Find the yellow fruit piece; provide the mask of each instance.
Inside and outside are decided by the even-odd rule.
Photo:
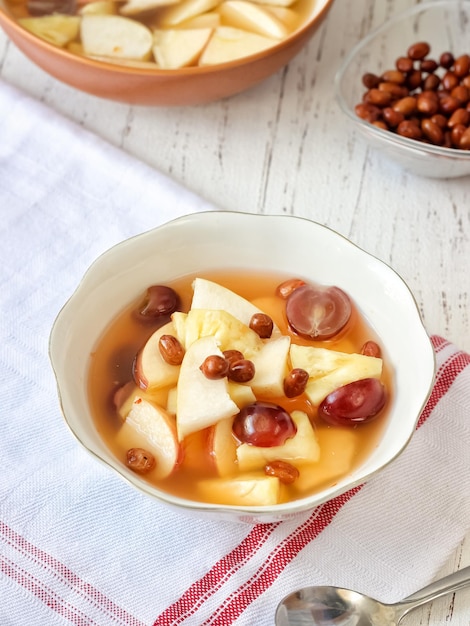
[[[223,479],[219,478],[200,481],[197,485],[197,491],[199,496],[205,501],[213,502],[224,505],[245,506],[269,506],[279,503],[280,495],[280,485],[278,477],[267,476],[261,474],[250,474],[235,478]]]
[[[42,39],[62,48],[78,37],[80,26],[80,17],[67,15],[58,15],[50,15],[39,17],[31,17],[19,19],[20,25]]]
[[[178,29],[155,30],[153,34],[154,38],[153,54],[159,66],[163,69],[175,69],[190,66],[196,63],[212,32],[211,28],[186,29],[188,30]]]
[[[305,369],[309,374],[309,381],[305,391],[311,402],[315,405],[319,405],[328,394],[340,387],[355,381],[367,378],[380,378],[383,364],[382,359],[354,353],[352,354],[322,348],[294,345],[290,349],[290,355],[292,367]]]
[[[278,39],[267,37],[247,31],[227,26],[219,26],[214,32],[206,48],[200,58],[199,63],[200,66],[211,65],[228,62],[241,58],[252,55],[267,49],[279,43]]]
[[[264,36],[282,39],[288,34],[288,30],[284,23],[279,20],[276,16],[261,6],[246,0],[226,0],[219,5],[219,10],[223,24],[253,32]]]
[[[113,0],[96,0],[96,1],[85,4],[80,8],[79,13],[82,15],[90,14],[95,15],[113,15],[117,13],[116,4]]]
[[[248,359],[260,349],[263,344],[257,333],[226,311],[220,310],[191,309],[188,314],[174,313],[172,319],[175,329],[176,335],[183,346],[187,349],[200,338],[210,336],[214,337],[221,351],[232,349],[239,350]]]
[[[295,488],[299,491],[311,493],[315,489],[331,486],[351,469],[359,444],[357,433],[353,429],[321,428],[317,432],[321,453],[321,462],[314,464],[299,467],[300,473],[294,484]]]
[[[303,411],[293,411],[291,416],[297,427],[297,431],[294,437],[287,439],[284,445],[268,447],[262,447],[246,444],[239,445],[237,449],[237,455],[240,471],[262,470],[267,463],[276,460],[283,460],[291,463],[297,467],[303,464],[317,462],[320,457],[320,449],[316,435],[308,417]]]

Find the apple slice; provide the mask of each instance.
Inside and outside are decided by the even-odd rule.
[[[314,430],[306,413],[299,411],[293,411],[291,416],[297,427],[297,431],[294,437],[287,439],[285,443],[279,446],[265,447],[255,446],[247,444],[242,444],[237,447],[237,455],[240,471],[262,470],[268,462],[276,460],[283,460],[289,462],[297,467],[301,464],[317,462],[320,457],[320,450],[317,438]]]
[[[141,397],[137,396],[134,401],[131,410],[117,435],[117,443],[126,450],[137,447],[143,448],[154,455],[156,462],[156,467],[151,472],[152,477],[159,480],[167,477],[173,472],[180,462],[180,446],[178,441],[174,419],[166,413],[164,409],[148,401]]]
[[[240,29],[227,26],[219,26],[214,32],[207,46],[199,59],[199,66],[214,65],[231,61],[258,53],[271,47],[279,43],[278,39],[263,36]]]
[[[236,452],[237,444],[232,432],[232,428],[233,418],[227,418],[218,422],[209,429],[208,442],[209,454],[215,465],[218,475],[222,477],[232,476],[237,473],[237,459]]]
[[[281,7],[289,7],[294,4],[297,0],[251,0],[254,2],[258,4],[265,5]]]
[[[225,310],[218,310],[196,309],[192,308],[187,314],[177,312],[172,315],[172,319],[177,337],[183,346],[187,349],[196,341],[202,337],[211,336],[215,338],[221,351],[229,349],[236,349],[242,352],[246,358],[250,358],[264,345],[258,334]]]
[[[82,15],[92,14],[93,15],[113,15],[117,13],[116,2],[113,0],[97,0],[84,4],[79,10],[79,14]]]
[[[138,60],[143,61],[150,59],[152,51],[153,39],[151,31],[141,23],[129,18],[117,15],[83,15],[81,23],[80,35],[85,55],[91,56],[105,56],[113,58]]]
[[[188,347],[182,362],[177,387],[177,427],[178,437],[181,442],[189,434],[212,425],[223,419],[228,418],[238,413],[239,409],[230,397],[228,390],[228,383],[226,378],[214,380],[208,379],[199,368],[207,356],[214,355],[222,355],[215,338],[211,336],[206,336],[199,339]]]
[[[300,22],[300,18],[298,12],[290,8],[282,6],[265,5],[264,8],[275,16],[279,20],[284,23],[289,32],[291,32],[297,28]]]
[[[221,21],[219,13],[215,11],[209,11],[209,12],[195,16],[178,24],[173,26],[173,28],[189,29],[204,28],[209,28],[213,29],[219,26]]]
[[[179,374],[180,366],[167,363],[160,353],[159,346],[159,341],[162,335],[170,335],[177,336],[172,322],[169,322],[154,332],[137,355],[134,368],[134,377],[139,386],[143,389],[147,389],[151,390],[176,384]]]
[[[132,380],[117,389],[114,395],[114,403],[118,413],[122,420],[125,420],[133,407],[134,401],[136,397],[140,397],[151,402],[155,403],[160,406],[164,406],[167,401],[168,393],[166,389],[161,389],[151,394],[144,393]]]
[[[124,16],[134,16],[156,10],[162,7],[175,4],[179,2],[179,0],[129,0],[123,4],[119,10],[120,14]]]
[[[249,474],[234,478],[228,478],[224,479],[220,478],[204,480],[200,481],[197,485],[197,491],[199,496],[202,500],[224,505],[243,506],[269,506],[279,503],[281,490],[279,479],[276,477],[260,474]]]
[[[354,353],[350,354],[326,349],[292,344],[290,350],[291,363],[293,368],[301,368],[309,372],[309,380],[305,391],[311,402],[315,405],[319,405],[326,396],[337,388],[357,380],[368,378],[381,378],[383,359]]]
[[[347,428],[343,429],[337,428],[332,429],[326,428],[320,428],[317,432],[321,453],[321,460],[313,466],[299,466],[299,476],[295,482],[295,489],[310,493],[315,489],[325,486],[327,484],[331,485],[350,470],[359,445],[357,431]]]
[[[193,65],[196,63],[202,51],[206,45],[212,32],[212,28],[199,28],[195,29],[182,29],[154,30],[154,39],[153,54],[159,66],[163,69],[176,69]]]
[[[194,17],[203,14],[212,10],[219,4],[220,0],[182,0],[175,5],[164,10],[158,20],[158,27],[169,26],[174,26]]]
[[[167,397],[166,409],[169,414],[176,416],[177,410],[177,386],[170,388],[168,392]]]
[[[252,317],[256,313],[263,313],[264,311],[255,306],[249,301],[227,288],[214,282],[198,277],[193,282],[193,296],[191,305],[191,309],[201,309],[222,310],[230,314],[248,327]],[[281,334],[276,325],[273,330],[273,337]],[[221,27],[223,33],[229,27]]]
[[[290,345],[290,338],[286,335],[263,344],[262,349],[251,358],[255,366],[255,376],[249,383],[255,394],[267,397],[284,396],[284,379],[288,370],[287,363]]]
[[[253,32],[268,37],[283,39],[288,33],[288,28],[277,17],[261,6],[245,0],[226,0],[219,5],[219,10],[223,24]]]
[[[80,22],[81,18],[77,16],[56,14],[37,17],[28,17],[19,19],[18,22],[22,27],[44,40],[57,46],[63,47],[78,37],[80,29]]]
[[[240,409],[256,401],[256,397],[250,385],[248,384],[241,384],[228,380],[228,391],[231,398],[236,405]]]

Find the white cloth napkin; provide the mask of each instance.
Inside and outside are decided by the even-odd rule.
[[[387,601],[398,600],[431,580],[470,526],[470,356],[438,337],[433,338],[439,367],[435,388],[415,435],[406,451],[388,468],[365,485],[290,522],[252,526],[187,517],[135,491],[105,467],[93,460],[68,432],[60,413],[54,380],[48,357],[48,334],[57,313],[95,257],[112,244],[182,214],[213,207],[162,175],[113,147],[6,84],[0,82],[0,278],[0,362],[1,374],[0,449],[0,622],[1,626],[47,625],[108,626],[218,625],[271,626],[276,605],[285,594],[308,584],[333,584],[357,589]]]

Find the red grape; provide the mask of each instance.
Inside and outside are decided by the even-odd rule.
[[[320,405],[318,409],[318,415],[330,424],[343,426],[352,425],[363,423],[370,421],[381,411],[385,404],[386,400],[386,395],[385,388],[380,380],[373,378],[361,379],[338,388],[329,394]]]
[[[334,286],[323,286],[305,285],[296,289],[289,297],[286,304],[286,313],[289,324],[298,334],[313,339],[328,339],[337,334],[347,323],[351,315],[352,309],[351,301],[345,292]]]
[[[235,418],[232,429],[235,436],[240,442],[262,447],[269,447],[283,445],[287,439],[295,435],[296,431],[296,426],[288,412],[278,405],[266,402],[255,402],[242,409]]]

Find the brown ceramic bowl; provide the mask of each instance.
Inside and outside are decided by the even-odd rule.
[[[306,43],[324,20],[334,0],[315,0],[311,14],[303,25],[273,47],[256,54],[233,61],[211,66],[191,67],[175,70],[164,70],[122,66],[77,55],[48,43],[23,28],[8,9],[5,0],[0,0],[0,25],[8,36],[29,59],[57,79],[76,88],[96,96],[136,105],[193,105],[218,100],[246,90],[273,74],[290,61]]]

